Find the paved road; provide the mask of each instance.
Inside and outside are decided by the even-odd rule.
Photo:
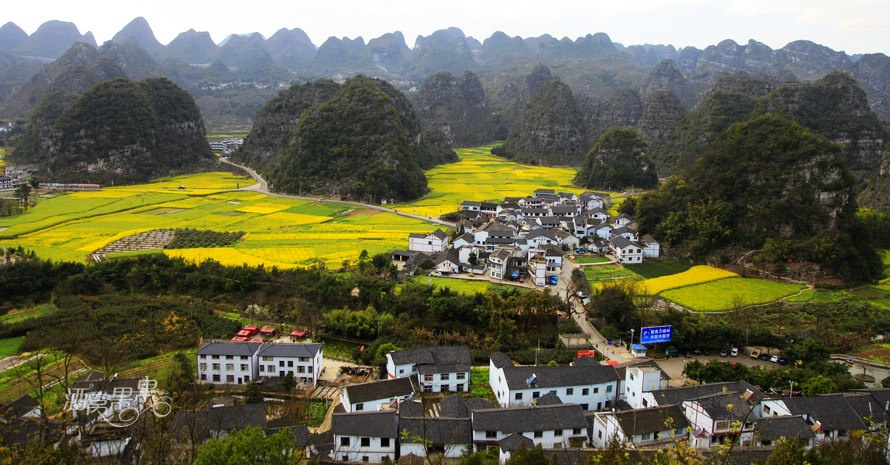
[[[447,227],[455,227],[455,223],[436,218],[406,213],[391,208],[387,208],[379,205],[351,201],[335,200],[321,198],[290,195],[271,192],[268,187],[268,183],[254,170],[246,166],[235,163],[228,159],[228,157],[220,157],[219,161],[243,170],[249,174],[257,183],[257,184],[239,189],[244,190],[259,192],[267,195],[279,197],[313,201],[326,202],[376,210],[437,224]]]

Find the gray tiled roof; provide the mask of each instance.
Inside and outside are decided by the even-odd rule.
[[[514,364],[511,358],[502,352],[495,352],[490,355],[490,359],[494,366],[499,368],[509,367],[514,365]]]
[[[262,343],[256,342],[215,341],[210,341],[205,343],[202,347],[197,350],[197,355],[221,355],[244,356],[252,356],[258,350]]]
[[[316,356],[323,348],[323,344],[278,343],[268,343],[259,348],[258,356],[289,357],[293,358],[300,357],[307,357],[311,358]]]
[[[563,404],[562,399],[556,394],[552,392],[548,392],[548,393],[534,400],[534,405],[539,406],[554,405],[558,405]]]
[[[472,428],[469,418],[402,418],[399,424],[399,430],[403,443],[420,442],[420,438],[424,438],[434,445],[468,445],[472,443]]]
[[[460,394],[455,394],[442,399],[439,403],[440,417],[459,418],[468,418],[469,416],[464,398]]]
[[[266,424],[266,411],[264,403],[248,404],[227,407],[219,407],[206,410],[190,411],[181,410],[176,412],[172,421],[171,432],[174,436],[185,438],[197,437],[202,438],[209,438],[216,431],[229,431],[238,430],[253,426],[265,428]]]
[[[790,416],[768,417],[755,420],[754,431],[755,437],[759,440],[774,441],[784,437],[789,438],[797,437],[806,440],[813,438],[814,434],[808,423],[800,415]]]
[[[728,392],[743,393],[747,390],[754,392],[754,400],[762,399],[762,392],[756,387],[744,381],[733,382],[714,383],[695,386],[690,386],[652,391],[652,395],[659,406],[670,405],[679,405],[685,400],[689,400],[704,397],[723,392]]]
[[[534,448],[534,441],[527,437],[517,433],[513,433],[499,441],[498,444],[502,450],[512,452],[518,449],[521,444],[525,445],[526,449],[530,450]]]
[[[614,414],[623,431],[628,435],[633,435],[658,432],[673,429],[686,428],[689,423],[681,407],[676,405],[643,409],[625,410]]]
[[[356,436],[398,438],[398,419],[396,414],[392,411],[377,412],[337,413],[332,414],[332,430],[335,435],[340,436]]]
[[[346,386],[344,389],[350,402],[354,404],[368,401],[393,398],[407,396],[414,392],[414,386],[409,377],[404,378],[398,378],[367,383]]]
[[[504,372],[508,387],[512,390],[535,388],[551,388],[600,384],[620,381],[614,367],[606,365],[593,365],[591,366],[521,366],[505,367]],[[536,379],[531,387],[527,382],[534,373]]]
[[[412,400],[406,400],[399,402],[398,407],[398,413],[401,418],[416,417],[424,417],[424,407],[420,399],[414,399]]]
[[[843,431],[866,430],[867,426],[841,393],[809,397],[791,397],[782,399],[792,415],[809,415],[811,423],[819,421],[825,431]]]
[[[744,421],[749,418],[754,418],[751,415],[751,407],[741,398],[739,393],[733,392],[720,393],[690,401],[691,402],[698,402],[711,419],[715,421]]]
[[[556,405],[522,408],[488,409],[472,411],[471,416],[474,431],[499,431],[507,434],[534,431],[574,428],[586,428],[587,424],[581,406],[576,404]]]
[[[453,371],[469,371],[471,360],[470,352],[467,346],[423,346],[417,348],[392,352],[390,354],[394,363],[397,365],[412,364],[417,364],[420,371],[422,365],[445,365],[456,366],[461,368]]]
[[[466,400],[466,408],[468,412],[471,412],[477,410],[494,408],[494,404],[489,401],[479,397],[474,397]]]

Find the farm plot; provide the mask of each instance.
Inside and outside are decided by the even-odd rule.
[[[686,271],[679,273],[646,280],[643,284],[643,288],[644,292],[650,295],[662,294],[666,290],[704,283],[716,280],[738,276],[736,273],[713,267],[702,265],[691,267]]]
[[[751,278],[732,277],[715,280],[700,284],[689,285],[660,292],[662,297],[689,309],[705,312],[724,311],[745,306],[770,303],[795,294],[799,292],[807,286],[800,284],[787,284]]]
[[[535,189],[544,188],[551,188],[557,191],[580,193],[582,190],[570,184],[577,171],[572,168],[559,168],[524,165],[509,161],[491,154],[491,146],[456,150],[461,161],[436,167],[426,172],[432,193],[410,204],[398,204],[394,207],[402,212],[432,217],[458,210],[462,201],[501,201],[506,197],[524,197],[532,194]]]

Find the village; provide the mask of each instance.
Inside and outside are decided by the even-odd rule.
[[[530,281],[536,286],[555,285],[561,273],[566,252],[610,254],[618,264],[640,264],[647,258],[658,258],[661,252],[659,243],[650,235],[639,236],[631,217],[625,213],[611,219],[607,210],[612,202],[608,195],[586,192],[580,195],[562,192],[557,193],[550,189],[536,189],[533,195],[523,198],[508,198],[501,203],[466,201],[462,203],[460,213],[464,218],[455,225],[456,236],[453,240],[443,231],[437,230],[427,234],[410,234],[408,251],[393,251],[393,258],[407,274],[415,274],[424,262],[433,264],[432,273],[443,276],[465,273],[488,276],[494,280]]]

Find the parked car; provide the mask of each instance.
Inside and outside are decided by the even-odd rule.
[[[761,355],[760,353],[759,359],[762,361],[769,361],[770,357],[768,353],[762,353]]]
[[[730,353],[732,357],[737,357],[739,354],[739,349],[735,347],[732,347]]]
[[[723,357],[727,357],[728,353],[729,352],[725,349],[722,349],[720,352],[720,356]]]
[[[547,279],[546,283],[549,285],[557,285],[558,281],[558,276],[552,275],[554,276],[548,276]]]
[[[777,363],[780,365],[786,365],[787,363],[787,358],[783,357],[779,357]]]
[[[770,361],[774,363],[778,363],[780,357],[778,356],[780,355],[773,355],[770,357]]]

